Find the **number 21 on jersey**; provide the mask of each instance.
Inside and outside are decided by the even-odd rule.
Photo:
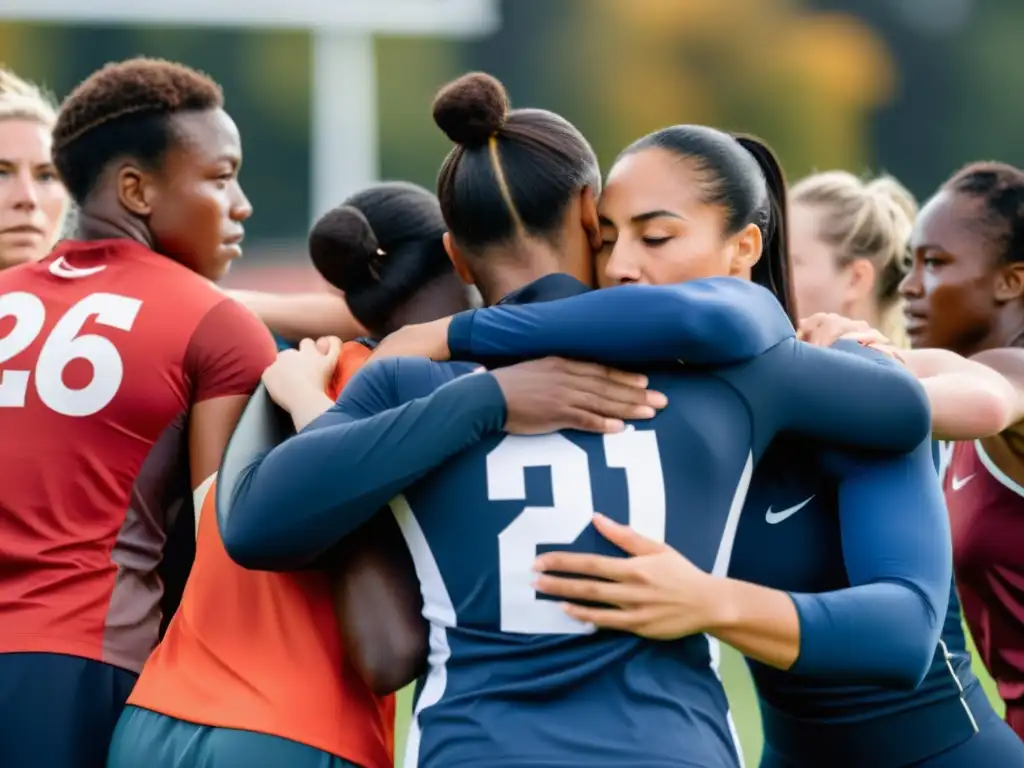
[[[110,403],[120,387],[124,371],[123,362],[114,344],[108,339],[96,334],[81,334],[82,327],[92,317],[97,324],[127,331],[131,329],[141,306],[140,300],[110,293],[95,293],[85,297],[71,307],[57,321],[42,345],[33,370],[7,368],[5,363],[27,349],[37,338],[45,325],[46,309],[41,299],[28,292],[12,292],[0,296],[0,319],[13,316],[15,323],[10,332],[0,339],[0,409],[25,407],[30,378],[34,378],[35,389],[44,405],[62,415],[80,417],[93,415]],[[84,360],[92,365],[92,378],[86,386],[76,390],[66,386],[63,379],[64,370],[73,360]]]
[[[501,628],[502,632],[536,634],[583,634],[592,631],[590,627],[567,616],[556,601],[539,599],[531,584],[537,575],[531,570],[539,545],[572,544],[590,524],[595,511],[587,451],[558,433],[536,437],[508,436],[487,455],[488,496],[491,501],[526,500],[525,471],[527,467],[545,467],[550,470],[553,505],[549,507],[527,506],[498,536]],[[605,435],[603,439],[604,457],[608,467],[625,471],[630,526],[646,537],[659,541],[664,541],[666,521],[665,487],[656,432],[628,428],[623,432]]]

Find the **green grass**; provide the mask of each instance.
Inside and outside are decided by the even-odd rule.
[[[746,666],[739,654],[730,648],[723,646],[721,674],[728,693],[733,715],[744,751],[748,768],[758,765],[762,749],[762,736],[756,698]],[[409,721],[411,689],[406,689],[399,696],[396,724],[396,764],[401,765],[405,736]],[[968,633],[969,647],[975,660],[974,670],[998,712],[1002,715],[1003,706],[996,693],[995,685],[978,660]]]

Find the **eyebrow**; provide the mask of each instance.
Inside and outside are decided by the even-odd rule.
[[[683,217],[670,211],[659,209],[638,214],[630,218],[630,223],[642,223],[659,218],[671,218],[683,221]],[[599,223],[603,226],[616,226],[611,220],[604,216],[599,216]]]

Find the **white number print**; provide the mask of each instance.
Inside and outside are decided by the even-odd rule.
[[[124,367],[119,353],[111,340],[96,334],[79,334],[88,319],[94,318],[96,323],[124,331],[130,331],[141,306],[140,300],[115,294],[95,293],[84,298],[70,308],[56,323],[42,345],[34,369],[35,388],[42,403],[52,410],[65,416],[80,417],[96,414],[114,398],[122,382]],[[39,335],[45,324],[46,309],[38,296],[25,292],[13,292],[0,296],[0,318],[14,317],[14,327],[8,335],[0,339],[0,408],[25,407],[31,371],[4,368],[5,363],[28,348]],[[84,360],[92,365],[92,379],[81,390],[66,387],[63,378],[64,369],[74,360]]]
[[[498,535],[501,627],[502,632],[533,634],[583,634],[593,631],[590,627],[567,616],[556,601],[539,599],[531,584],[535,577],[532,568],[539,544],[569,545],[586,529],[595,513],[587,452],[559,433],[537,437],[508,436],[487,457],[488,496],[491,501],[526,500],[525,468],[548,467],[551,474],[553,507],[528,506]],[[666,512],[665,489],[657,438],[653,430],[629,430],[604,436],[604,449],[607,466],[625,470],[630,525],[644,535],[659,541],[664,540]]]

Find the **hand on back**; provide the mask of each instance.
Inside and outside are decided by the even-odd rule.
[[[850,319],[834,313],[817,313],[799,321],[798,338],[802,341],[821,347],[828,347],[841,338],[854,341],[888,355],[898,361],[903,362],[898,350],[887,337],[864,321]]]
[[[526,435],[550,433],[562,429],[576,429],[590,432],[605,433],[622,431],[625,421],[650,419],[667,404],[667,398],[661,393],[649,390],[647,377],[641,374],[623,372],[600,365],[550,357],[497,369],[492,372],[506,398],[508,413],[505,428],[507,432]]]

